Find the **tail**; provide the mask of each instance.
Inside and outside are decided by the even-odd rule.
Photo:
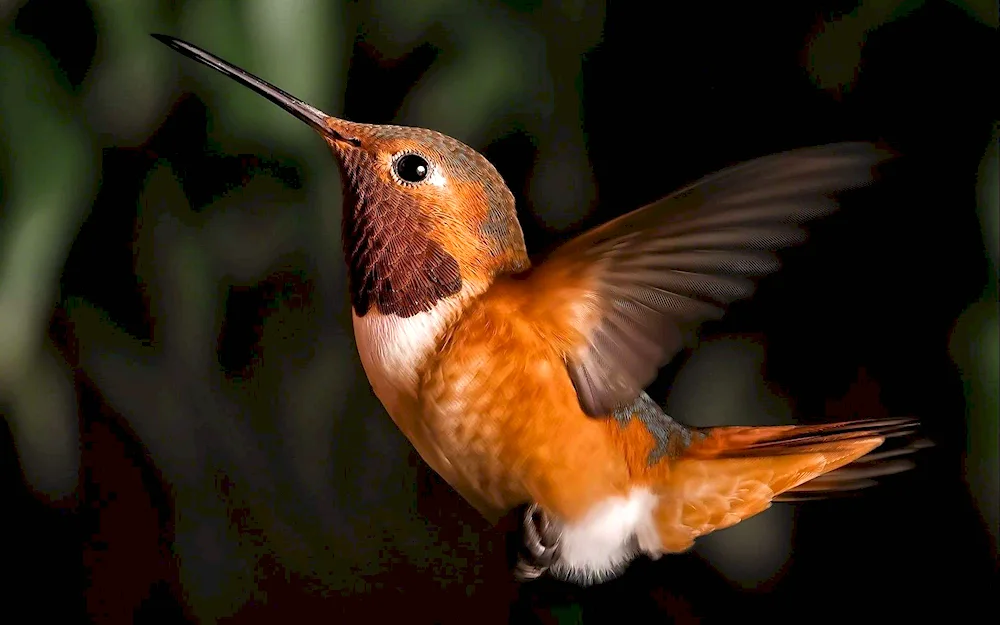
[[[792,501],[826,496],[872,485],[872,478],[905,470],[913,466],[897,457],[923,446],[919,444],[881,454],[869,454],[888,439],[912,436],[918,423],[912,419],[882,419],[802,426],[742,427],[720,427],[695,430],[691,444],[671,462],[670,470],[656,514],[656,522],[664,552],[674,552],[687,550],[697,537],[735,524],[768,508],[773,501]]]
[[[840,468],[825,473],[777,496],[773,501],[782,502],[797,502],[835,497],[840,496],[877,485],[880,478],[913,469],[916,463],[905,457],[918,451],[932,446],[931,442],[924,438],[918,436],[917,421],[908,419],[898,419],[896,425],[891,425],[889,420],[881,422],[886,424],[877,432],[885,439],[877,449]],[[865,427],[866,421],[855,422],[859,428]]]

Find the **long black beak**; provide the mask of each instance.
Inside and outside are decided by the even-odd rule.
[[[339,121],[265,81],[226,61],[206,51],[180,39],[160,34],[152,34],[151,36],[184,55],[216,70],[265,97],[307,124],[321,134],[327,137],[356,146],[360,146],[360,140],[354,137],[346,136],[331,126]]]

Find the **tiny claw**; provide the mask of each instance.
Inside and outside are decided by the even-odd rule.
[[[514,574],[518,581],[527,581],[536,579],[545,573],[557,558],[559,550],[559,532],[544,511],[536,504],[532,504],[525,510],[522,527],[524,532],[523,541],[524,553],[519,554],[518,560]]]

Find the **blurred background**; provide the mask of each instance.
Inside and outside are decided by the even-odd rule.
[[[998,512],[998,316],[997,7],[993,0],[791,0],[768,3],[621,3],[614,9],[600,2],[335,0],[0,0],[0,446],[4,547],[3,622],[189,623],[336,622],[392,618],[418,623],[605,622],[638,615],[666,622],[800,621],[820,616],[861,623],[942,613],[958,618],[996,613]],[[334,161],[313,131],[255,94],[153,41],[151,31],[188,39],[328,112],[356,121],[424,126],[451,134],[486,154],[510,184],[531,250],[541,250],[722,167],[776,151],[840,140],[882,140],[901,154],[876,187],[845,199],[843,212],[814,225],[809,243],[781,255],[786,266],[667,368],[650,393],[676,418],[695,425],[792,423],[863,417],[916,415],[937,446],[917,456],[917,468],[850,499],[775,506],[752,520],[700,540],[693,552],[635,564],[617,581],[586,590],[545,580],[517,587],[509,577],[506,534],[488,526],[420,461],[372,395],[355,353],[340,240],[341,186]]]

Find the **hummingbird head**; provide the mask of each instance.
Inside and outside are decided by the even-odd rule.
[[[243,70],[195,46],[172,37],[152,35],[157,39],[185,55],[217,70],[272,101],[313,128],[327,141],[338,163],[344,183],[343,244],[349,275],[352,305],[359,318],[372,311],[406,318],[427,310],[443,299],[484,291],[498,273],[526,269],[529,263],[512,195],[497,170],[485,157],[460,141],[435,131],[419,128],[350,122],[330,116]]]
[[[477,292],[486,288],[498,272],[525,268],[527,259],[523,236],[515,213],[514,198],[496,169],[487,159],[462,142],[437,132],[420,128],[352,123],[327,116],[325,122],[334,132],[324,135],[339,163],[344,185],[343,242],[350,273],[352,304],[360,317],[373,307],[380,313],[407,317],[428,309],[439,300],[457,294],[465,288]]]

